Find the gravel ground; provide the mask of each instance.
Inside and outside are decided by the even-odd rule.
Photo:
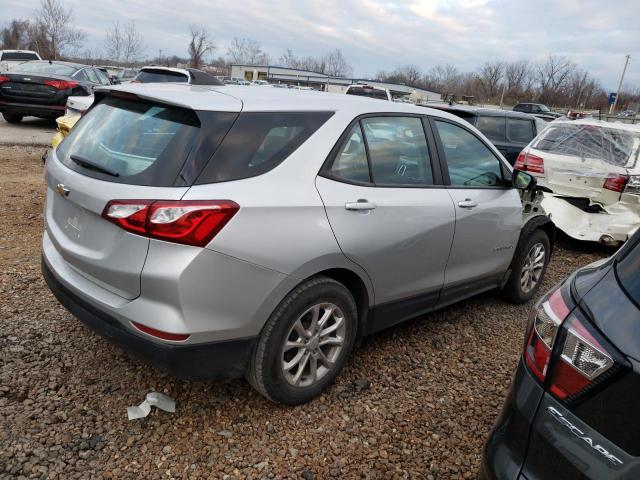
[[[43,201],[41,148],[0,147],[0,413],[0,477],[16,478],[376,478],[475,479],[483,443],[502,404],[520,354],[524,323],[530,306],[507,305],[494,294],[486,294],[371,337],[355,350],[342,375],[330,390],[308,405],[289,409],[273,405],[254,392],[244,381],[194,383],[180,382],[129,357],[87,329],[54,300],[40,276],[39,259]],[[542,289],[547,289],[578,267],[612,253],[595,245],[580,245],[561,238]],[[175,415],[155,410],[144,420],[128,422],[125,407],[140,403],[147,392],[155,390],[174,396],[177,407]]]

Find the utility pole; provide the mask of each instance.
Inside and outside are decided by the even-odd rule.
[[[615,112],[620,92],[627,66],[630,58],[630,54],[627,54],[625,63],[618,87],[616,94],[616,99],[615,97],[614,102],[611,107],[609,113],[611,115]]]
[[[503,107],[503,102],[506,90],[507,84],[507,83],[505,80],[503,87],[500,102],[500,109],[504,108]]]

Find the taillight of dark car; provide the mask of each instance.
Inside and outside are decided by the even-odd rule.
[[[59,90],[63,90],[70,89],[74,88],[78,86],[78,82],[74,81],[60,80],[48,80],[44,82],[45,84]]]
[[[615,350],[591,324],[570,299],[567,284],[563,287],[555,289],[542,299],[532,311],[529,320],[523,357],[525,363],[531,372],[553,396],[569,404],[578,399],[624,366],[614,360],[619,357]]]
[[[519,170],[534,173],[544,173],[544,160],[543,158],[525,151],[522,151],[518,156],[515,163],[514,167]]]
[[[8,76],[0,75],[0,83],[9,82],[10,80],[10,78]]]
[[[102,217],[131,233],[170,242],[202,247],[206,246],[239,210],[238,204],[229,200],[201,201],[131,200],[112,200],[105,206]]]

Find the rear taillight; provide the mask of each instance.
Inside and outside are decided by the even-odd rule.
[[[172,333],[159,330],[144,325],[137,322],[131,321],[132,326],[138,330],[144,333],[149,335],[163,340],[176,341],[183,341],[187,340],[190,336],[190,334],[184,334]]]
[[[203,247],[207,245],[238,211],[239,207],[235,202],[227,200],[205,201],[128,200],[115,200],[108,203],[103,212],[102,216],[109,221],[132,233],[171,242]]]
[[[44,82],[45,84],[59,90],[63,90],[77,87],[78,86],[78,82],[73,81],[59,80],[48,80]]]
[[[564,288],[558,288],[552,292],[533,309],[529,321],[526,345],[523,354],[524,361],[531,372],[555,397],[568,403],[573,402],[589,390],[618,370],[613,349],[583,317],[578,308],[571,313],[572,308],[568,292],[563,293]]]
[[[628,181],[629,181],[629,176],[625,175],[617,174],[613,174],[608,176],[605,181],[603,187],[605,189],[616,192],[621,193],[624,191]]]
[[[544,158],[532,154],[526,151],[522,151],[518,156],[514,167],[519,170],[524,171],[535,173],[544,173]]]
[[[549,364],[555,339],[560,326],[569,313],[570,309],[564,300],[560,288],[550,294],[546,299],[533,309],[529,321],[529,332],[527,336],[527,342],[523,354],[525,362],[535,376],[542,382],[544,382]]]
[[[10,80],[11,79],[7,76],[0,75],[0,83],[9,82]]]

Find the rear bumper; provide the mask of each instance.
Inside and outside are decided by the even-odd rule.
[[[31,116],[37,116],[57,118],[58,117],[64,115],[65,105],[46,105],[22,103],[15,103],[3,101],[0,101],[0,113],[7,113],[16,115]]]
[[[233,378],[242,376],[244,372],[256,338],[247,338],[193,345],[177,345],[157,343],[124,328],[120,322],[108,313],[85,301],[59,281],[43,257],[41,265],[43,276],[47,284],[60,303],[87,326],[131,354],[181,379],[194,380]]]
[[[544,392],[542,388],[528,372],[521,359],[502,411],[495,423],[485,445],[482,464],[478,480],[521,480],[525,478],[521,472],[526,457],[529,434],[539,404]]]

